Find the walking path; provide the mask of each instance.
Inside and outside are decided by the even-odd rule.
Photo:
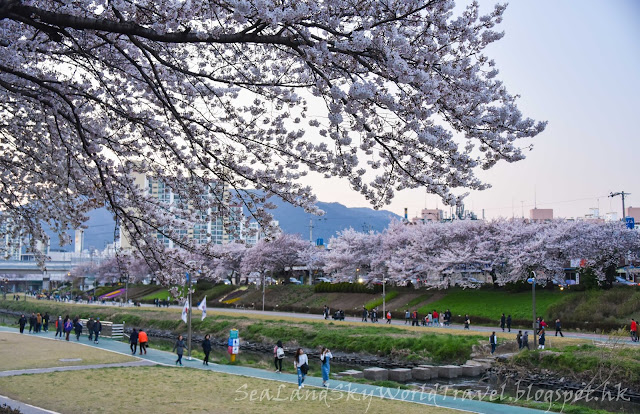
[[[370,397],[379,397],[440,407],[475,413],[498,414],[539,414],[543,411],[526,408],[486,402],[458,397],[437,395],[433,392],[425,392],[376,386],[335,380],[331,380],[328,389],[347,392]],[[297,384],[297,376],[293,374],[281,373],[241,366],[212,364],[207,366],[203,365],[201,360],[183,358],[183,363],[187,367],[266,380]],[[146,355],[136,355],[148,364],[156,364],[170,366],[175,366],[176,356],[172,353],[158,350],[150,349]],[[123,354],[130,355],[129,344],[104,338],[97,345],[83,337],[85,341],[80,344]],[[307,376],[305,382],[307,386],[320,388],[322,383],[321,378]],[[10,400],[6,404],[20,409],[27,414],[53,413],[47,410],[33,411],[27,411],[14,404],[25,404]],[[6,327],[0,327],[0,332],[10,332],[18,334],[18,329]],[[40,337],[44,337],[53,340],[53,332],[36,334]],[[73,367],[79,369],[92,369],[101,368],[101,365]],[[105,364],[109,366],[117,365],[126,366],[131,366],[126,364]],[[15,376],[20,372],[12,371]],[[50,372],[44,368],[41,372]]]

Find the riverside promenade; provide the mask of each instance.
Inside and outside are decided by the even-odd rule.
[[[476,399],[465,399],[458,397],[439,395],[434,392],[383,387],[337,380],[332,379],[329,383],[329,390],[341,391],[374,398],[378,397],[457,410],[464,412],[495,414],[538,414],[544,412],[533,409],[480,401]],[[222,373],[285,383],[297,384],[297,375],[284,373],[276,373],[272,371],[234,365],[211,364],[207,366],[203,365],[201,360],[196,359],[188,360],[184,357],[183,362],[185,367],[209,371],[213,374]],[[55,371],[63,371],[73,369],[98,369],[116,366],[161,365],[175,367],[175,354],[154,349],[149,349],[147,355],[135,355],[140,361],[136,363],[112,364],[107,364],[72,367],[59,367],[10,371],[0,372],[1,376],[45,373]],[[88,341],[74,342],[73,343],[131,356],[128,343],[105,338],[101,338],[98,345]],[[25,414],[32,414],[53,413],[53,411],[38,408],[16,401],[10,400],[0,394],[0,404],[5,403],[10,406],[18,408]],[[306,387],[321,389],[322,380],[318,377],[307,376],[305,383]],[[7,332],[20,335],[18,329],[7,327],[0,327],[0,332]],[[54,340],[54,332],[37,334],[39,338]],[[184,369],[184,367],[177,367],[174,369]]]

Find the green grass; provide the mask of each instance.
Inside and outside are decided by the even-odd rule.
[[[371,310],[382,305],[383,301],[382,297],[374,299],[368,302],[364,305],[367,310]],[[388,303],[392,300],[397,297],[399,293],[396,291],[391,291],[387,293],[386,294],[386,302]],[[382,315],[381,319],[385,317]]]
[[[171,294],[168,289],[161,289],[161,290],[145,296],[140,299],[140,300],[147,301],[156,299],[165,300],[172,297]]]
[[[474,316],[494,319],[498,322],[502,313],[511,314],[513,319],[529,320],[532,316],[532,297],[531,292],[508,293],[503,291],[466,289],[468,290],[452,290],[443,298],[420,308],[418,312],[423,315],[435,309],[440,312],[449,308],[453,315],[462,315],[469,314],[473,324]],[[570,297],[582,294],[578,292],[544,291],[536,291],[536,308],[537,314],[551,318],[548,314],[548,308],[552,305],[560,303]]]

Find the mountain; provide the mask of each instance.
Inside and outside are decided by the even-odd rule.
[[[317,216],[307,213],[303,209],[278,200],[274,197],[271,201],[278,206],[272,212],[284,233],[299,234],[305,239],[310,239],[310,224],[312,225],[311,236],[313,241],[322,238],[326,244],[330,238],[345,229],[352,228],[357,231],[370,231],[381,232],[387,227],[392,219],[401,219],[401,217],[389,211],[366,208],[350,208],[336,202],[332,203],[318,202],[317,206],[326,213],[322,216]]]
[[[311,235],[314,242],[321,237],[326,245],[330,238],[345,229],[352,228],[358,231],[368,231],[381,232],[386,228],[392,219],[399,219],[401,217],[389,211],[379,211],[368,208],[350,208],[338,203],[330,203],[318,202],[317,206],[326,213],[322,216],[316,216],[305,212],[303,208],[293,206],[274,197],[270,201],[276,205],[276,209],[271,211],[283,231],[292,234],[300,234],[303,239],[310,239],[310,223],[312,224]],[[115,223],[110,213],[104,208],[100,208],[89,213],[89,219],[86,224],[88,228],[84,231],[84,248],[101,250],[114,241],[114,235]],[[60,247],[56,236],[49,231],[51,242],[51,250],[73,251],[73,244]],[[71,239],[74,240],[74,233],[70,232]]]

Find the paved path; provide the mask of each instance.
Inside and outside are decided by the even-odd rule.
[[[274,317],[288,317],[306,320],[324,320],[324,316],[319,314],[301,313],[274,311],[267,311],[239,308],[208,308],[207,311],[210,316],[216,313],[236,314],[242,316],[248,316],[256,314],[273,316]],[[563,331],[564,337],[604,342],[608,342],[613,339],[608,335],[601,335],[593,333],[587,333],[568,331]],[[499,320],[499,316],[496,320],[496,327],[492,327],[472,325],[469,331],[478,333],[484,335],[493,331],[498,333],[502,333],[498,326]],[[445,333],[450,330],[464,330],[464,326],[460,324],[453,324],[448,327],[419,327],[432,332],[436,332]],[[409,324],[405,324],[404,315],[399,319],[396,314],[396,318],[392,320],[391,326],[409,326]],[[354,323],[369,324],[374,324],[371,322],[362,322],[361,317],[352,317],[346,316],[345,321]],[[547,340],[550,340],[555,334],[555,329],[550,325],[547,331]],[[622,338],[624,342],[634,346],[640,346],[640,342],[632,342],[629,337]],[[524,331],[527,329],[517,328],[512,328],[511,332],[514,341],[518,330]],[[108,302],[104,305],[100,303],[93,303],[88,305],[101,306],[109,306],[110,302]],[[386,325],[386,322],[381,317],[376,325]],[[200,311],[194,306],[193,311],[194,315],[198,315]],[[141,307],[155,307],[155,305],[149,304],[142,304]],[[170,305],[171,308],[183,309],[177,305]],[[64,304],[75,305],[75,302],[64,302]],[[115,302],[112,306],[119,307],[119,303]],[[614,341],[619,341],[620,338],[615,338]],[[329,321],[334,321],[330,316]],[[529,330],[530,335],[532,331],[530,327]],[[80,303],[86,305],[86,303]]]
[[[469,399],[455,398],[451,396],[446,397],[435,393],[405,390],[332,380],[329,385],[329,389],[345,391],[359,395],[365,395],[369,397],[379,397],[453,409],[468,412],[492,414],[539,414],[544,411],[500,404],[496,404]],[[241,366],[212,364],[207,366],[202,365],[202,361],[197,359],[187,360],[183,358],[185,367],[205,370],[266,380],[297,384],[297,376],[293,374],[281,373]],[[176,355],[168,352],[150,349],[146,355],[137,355],[141,360],[151,363],[170,366],[175,366]],[[97,345],[83,337],[85,341],[80,344],[123,354],[130,355],[129,344],[104,338]],[[305,383],[308,387],[321,387],[321,378],[307,376]],[[0,327],[0,331],[19,334],[17,329],[6,327]],[[36,334],[37,336],[53,339],[54,332]],[[42,410],[40,411],[22,411],[29,414],[51,413],[51,411]],[[78,369],[93,369],[102,367],[98,365],[78,367]],[[13,406],[15,402],[9,401],[9,405]]]

